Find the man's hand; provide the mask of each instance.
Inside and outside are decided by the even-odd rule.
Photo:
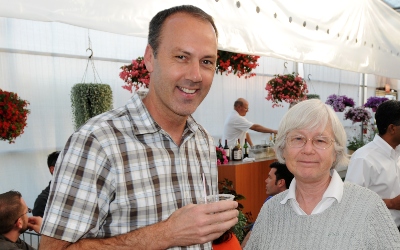
[[[28,228],[29,230],[33,230],[37,233],[39,233],[41,225],[42,225],[42,217],[36,216],[32,216],[34,217],[29,217],[28,220]]]
[[[390,199],[383,199],[383,200],[385,203],[388,209],[400,210],[400,195],[399,195],[394,198]]]
[[[226,231],[235,225],[238,221],[238,212],[235,208],[239,204],[235,201],[222,201],[218,202],[198,205],[191,204],[181,208],[174,212],[165,222],[167,225],[165,235],[169,240],[169,247],[174,246],[186,246],[196,244],[200,244],[212,241],[222,235]]]

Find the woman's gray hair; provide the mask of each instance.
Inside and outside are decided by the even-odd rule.
[[[346,133],[341,122],[332,108],[321,101],[317,99],[312,99],[310,100],[303,101],[290,108],[282,119],[278,129],[278,133],[274,147],[278,161],[285,164],[285,160],[283,157],[283,151],[286,145],[286,140],[287,134],[293,130],[298,130],[307,129],[314,130],[322,128],[321,134],[330,121],[333,129],[335,143],[333,143],[336,154],[336,160],[333,164],[331,170],[339,166],[347,166],[349,161],[349,157],[345,151],[346,147],[347,139]]]

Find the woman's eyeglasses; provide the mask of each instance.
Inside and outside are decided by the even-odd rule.
[[[302,148],[307,142],[311,140],[313,145],[317,148],[320,149],[326,149],[330,147],[335,140],[333,140],[330,138],[326,136],[317,136],[311,139],[308,139],[304,136],[300,135],[296,135],[294,136],[288,136],[286,139],[287,144],[291,147],[296,148]]]

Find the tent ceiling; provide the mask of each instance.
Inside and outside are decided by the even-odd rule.
[[[149,19],[160,10],[182,4],[190,4],[200,7],[214,17],[219,33],[219,48],[231,51],[275,57],[300,62],[323,65],[358,72],[368,73],[400,79],[400,15],[383,1],[369,0],[339,0],[331,1],[309,0],[199,0],[171,0],[165,1],[149,0],[145,1],[117,0],[106,0],[98,1],[76,0],[55,1],[51,0],[0,0],[0,16],[5,17],[18,18],[42,21],[54,21],[114,33],[143,37],[147,36]]]

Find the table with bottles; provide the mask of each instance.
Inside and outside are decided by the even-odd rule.
[[[251,212],[254,221],[255,220],[263,204],[267,197],[266,192],[266,185],[265,180],[267,177],[270,170],[269,165],[276,160],[275,156],[259,159],[258,159],[253,162],[231,161],[228,164],[218,165],[218,181],[222,182],[225,178],[233,182],[233,188],[237,193],[242,195],[247,199],[239,201],[244,207],[243,212]]]

